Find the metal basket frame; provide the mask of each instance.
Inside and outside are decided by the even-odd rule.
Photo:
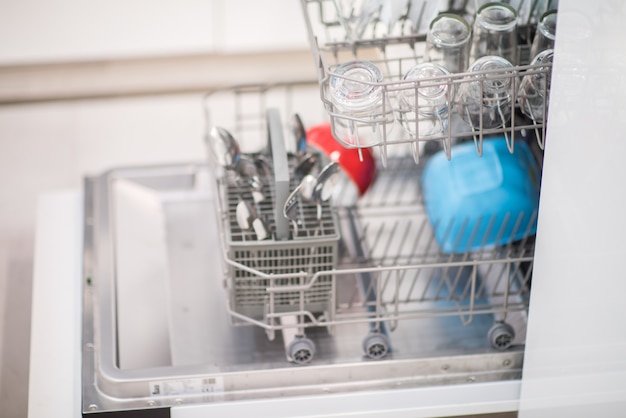
[[[528,58],[530,47],[529,43],[524,43],[519,46],[520,65],[514,65],[512,69],[484,70],[471,73],[467,72],[407,81],[402,79],[404,72],[415,65],[424,62],[423,52],[426,34],[411,33],[395,36],[366,38],[358,40],[349,39],[341,24],[331,0],[301,0],[320,88],[320,97],[328,112],[333,133],[337,134],[337,124],[342,121],[380,130],[380,141],[375,145],[352,143],[345,146],[363,148],[374,146],[379,148],[383,166],[391,149],[401,144],[411,144],[413,157],[417,163],[420,157],[417,144],[421,142],[433,141],[441,143],[449,159],[451,143],[466,138],[473,138],[478,155],[482,155],[482,141],[487,136],[499,134],[506,136],[509,150],[514,153],[514,143],[527,131],[534,131],[539,147],[543,150],[546,123],[522,115],[517,102],[517,93],[523,77],[540,74],[549,76],[552,64],[529,65]],[[387,109],[388,104],[394,103],[399,92],[414,89],[417,109],[418,90],[434,85],[445,85],[456,90],[464,84],[479,81],[482,89],[486,81],[504,78],[511,79],[510,121],[497,128],[484,128],[482,118],[484,103],[480,103],[481,120],[478,126],[468,126],[464,129],[454,131],[450,128],[454,111],[447,112],[447,128],[439,135],[422,136],[416,125],[415,134],[403,131],[401,127],[394,128],[392,135],[388,133],[390,127],[398,122],[391,122],[383,116],[394,109]],[[342,112],[332,101],[329,94],[329,82],[332,77],[350,79],[334,71],[336,67],[350,60],[366,60],[372,62],[383,72],[385,81],[376,83],[359,80],[354,81],[381,89],[383,97],[380,113],[364,120]],[[528,42],[534,27],[526,26],[519,31],[526,34],[522,37]],[[547,93],[544,88],[543,121],[547,118]],[[458,98],[451,98],[449,108],[454,109]],[[420,116],[416,114],[411,120],[417,120]]]

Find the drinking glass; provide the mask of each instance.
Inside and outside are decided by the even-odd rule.
[[[530,54],[532,60],[541,52],[548,49],[554,49],[554,47],[556,32],[557,10],[550,10],[543,14],[539,21],[533,42],[532,44]]]
[[[382,85],[383,77],[381,70],[370,61],[356,60],[343,63],[334,69],[330,78],[328,88],[332,106],[329,110],[337,139],[349,147],[367,147],[377,145],[383,142],[384,136],[390,131],[394,121],[393,110]]]
[[[524,25],[528,24],[536,10],[540,5],[537,3],[549,1],[547,0],[502,0],[498,3],[504,3],[512,7],[517,13],[517,17],[518,25]],[[464,2],[464,15],[468,21],[473,23],[479,9],[486,4],[494,2],[492,0],[469,0]]]
[[[425,61],[440,64],[452,73],[458,73],[466,70],[469,63],[469,56],[471,44],[471,28],[467,21],[460,16],[453,14],[449,14],[443,13],[431,21],[427,36],[424,56]]]
[[[461,118],[475,130],[505,127],[511,117],[512,108],[513,66],[508,60],[498,56],[486,56],[480,58],[471,65],[468,72],[474,73],[466,78],[459,88],[459,92],[456,102],[457,110]]]
[[[473,29],[473,39],[471,51],[472,60],[476,60],[484,56],[494,55],[502,57],[513,64],[517,64],[517,23],[518,15],[514,8],[507,4],[503,3],[487,3],[478,9]]]
[[[407,86],[398,93],[398,106],[396,116],[403,127],[414,137],[423,137],[434,136],[442,134],[448,125],[449,108],[454,95],[452,85],[445,80],[440,80],[436,78],[451,74],[445,67],[435,63],[421,63],[412,68],[403,76],[403,81],[415,81],[414,87]]]
[[[528,23],[531,24],[537,24],[541,19],[544,14],[549,11],[558,9],[559,0],[532,0],[532,4],[530,16]]]
[[[541,72],[525,75],[522,79],[519,89],[517,99],[520,108],[523,113],[537,123],[543,123],[547,118],[549,96],[551,84],[551,69],[547,69],[544,65],[552,63],[554,55],[554,49],[548,49],[539,53],[531,62],[531,66],[537,67],[529,70],[530,71],[536,70]]]

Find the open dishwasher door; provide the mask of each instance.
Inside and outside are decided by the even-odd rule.
[[[623,162],[626,146],[623,140],[626,124],[621,116],[626,112],[624,75],[626,71],[626,61],[622,53],[626,30],[626,9],[620,4],[593,3],[577,0],[560,2],[556,47],[557,53],[553,69],[550,122],[546,146],[535,260],[519,416],[523,418],[554,416],[581,417],[592,416],[615,417],[622,416],[626,403],[624,354],[626,342],[623,320],[626,310],[623,298],[626,288],[622,273],[625,245],[626,221],[621,207],[626,198],[625,189],[619,185],[626,176],[626,167]]]

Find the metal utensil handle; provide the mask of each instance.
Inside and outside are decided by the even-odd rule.
[[[289,221],[283,215],[283,207],[289,195],[289,182],[290,184],[288,162],[281,119],[278,109],[270,108],[267,111],[268,140],[272,154],[274,175],[273,178],[275,189],[274,213],[276,232],[276,240],[285,240],[289,239],[290,233]]]

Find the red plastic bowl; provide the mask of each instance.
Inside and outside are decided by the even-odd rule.
[[[322,152],[332,161],[337,162],[342,169],[357,187],[360,197],[364,194],[375,180],[376,174],[376,162],[372,152],[369,148],[362,148],[360,152],[358,148],[346,148],[333,137],[330,124],[322,124],[310,128],[307,132],[307,144],[311,147],[315,148]]]

